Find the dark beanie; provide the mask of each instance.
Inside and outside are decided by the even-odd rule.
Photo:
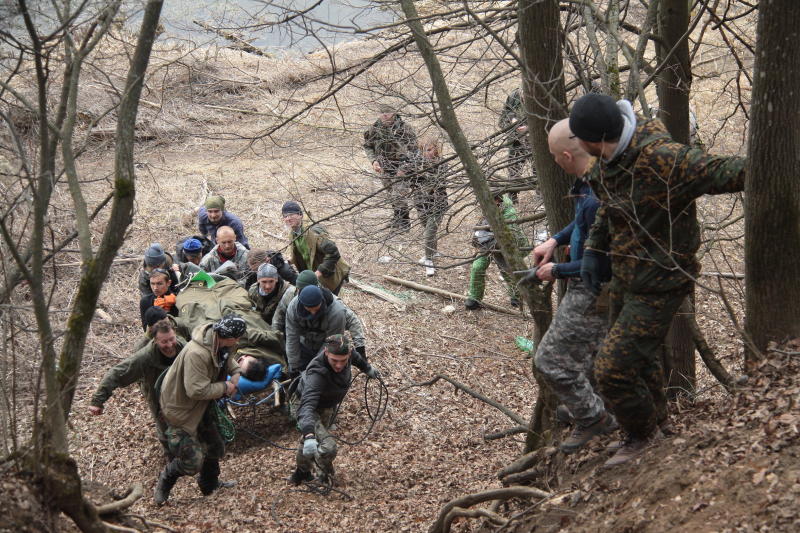
[[[299,303],[305,307],[314,307],[320,305],[323,300],[323,294],[319,287],[315,286],[307,286],[300,292],[299,299]]]
[[[308,286],[318,286],[319,281],[316,275],[313,271],[309,270],[304,270],[298,274],[295,284],[298,293]]]
[[[152,306],[145,311],[144,316],[144,321],[146,326],[149,327],[153,326],[155,323],[167,317],[167,313],[164,309],[160,307]]]
[[[283,216],[290,214],[302,214],[302,209],[299,203],[290,200],[283,204],[281,212]]]
[[[152,243],[149,248],[145,252],[144,261],[147,266],[158,266],[164,264],[166,261],[166,256],[164,251],[162,247],[159,243]]]
[[[569,125],[570,129],[576,137],[586,142],[612,142],[619,139],[623,131],[624,123],[622,113],[614,99],[607,95],[591,93],[583,96],[574,104],[569,117]]]

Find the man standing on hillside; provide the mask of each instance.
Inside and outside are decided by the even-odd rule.
[[[549,150],[557,164],[570,174],[578,176],[569,194],[575,199],[575,218],[569,225],[537,247],[533,251],[536,278],[541,281],[567,280],[567,290],[558,307],[552,322],[536,350],[534,362],[541,375],[568,411],[575,424],[575,429],[568,438],[561,442],[560,450],[572,454],[598,435],[610,432],[618,427],[614,417],[606,412],[603,401],[594,391],[590,381],[594,356],[607,330],[607,317],[598,310],[597,297],[583,283],[579,275],[585,239],[594,221],[599,204],[587,181],[582,177],[591,163],[592,157],[581,148],[578,141],[569,130],[567,118],[553,126],[548,136]],[[552,259],[556,247],[569,245],[570,262],[554,263]],[[610,264],[606,257],[606,267],[610,273]]]
[[[639,455],[660,432],[657,425],[666,419],[666,402],[660,357],[663,341],[675,313],[682,302],[693,291],[693,281],[701,269],[695,255],[700,243],[695,200],[705,194],[720,194],[744,190],[745,160],[737,157],[720,157],[674,142],[660,121],[638,119],[629,102],[598,94],[587,94],[576,102],[570,114],[569,126],[583,148],[599,160],[590,173],[590,185],[602,203],[586,241],[580,274],[588,287],[597,294],[606,275],[605,257],[610,254],[613,276],[610,287],[611,328],[594,363],[598,389],[608,402],[627,436],[623,446],[606,462],[606,466],[621,464]]]
[[[527,162],[533,156],[529,144],[527,118],[525,112],[521,88],[517,88],[507,97],[499,119],[499,127],[503,130],[508,130],[506,134],[506,145],[508,149],[508,178],[511,185],[519,184],[523,170]],[[518,195],[515,191],[508,194],[516,206]]]
[[[243,224],[239,217],[232,213],[225,210],[225,199],[221,196],[209,196],[202,207],[198,209],[198,228],[201,235],[209,238],[213,243],[217,244],[217,233],[219,229],[226,226],[230,228],[234,231],[236,241],[248,249],[250,248],[248,241],[244,234]]]
[[[174,457],[160,473],[154,496],[156,505],[162,505],[168,500],[171,489],[180,477],[199,473],[198,484],[203,495],[209,495],[216,489],[233,485],[219,481],[220,468],[219,461],[225,451],[224,442],[219,432],[212,408],[212,402],[225,396],[235,395],[241,371],[236,361],[235,352],[239,338],[245,335],[247,327],[244,319],[234,314],[229,314],[212,324],[202,324],[194,329],[191,340],[180,353],[164,377],[160,389],[160,407],[167,425],[166,434],[170,453]]]
[[[393,210],[392,228],[398,230],[408,230],[410,226],[410,211],[407,197],[409,188],[405,180],[410,163],[417,150],[417,137],[412,127],[403,121],[395,108],[386,104],[379,106],[378,118],[364,133],[364,141],[363,145],[366,155],[386,190]]]

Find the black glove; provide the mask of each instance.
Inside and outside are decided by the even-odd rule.
[[[276,251],[268,251],[267,254],[269,258],[269,262],[278,269],[286,263],[281,253]]]
[[[359,353],[364,360],[366,360],[366,353],[365,346],[356,346],[355,349],[355,351]]]
[[[581,278],[588,289],[595,295],[599,295],[601,291],[601,284],[611,279],[611,271],[610,260],[607,253],[590,249],[584,250],[581,265]]]

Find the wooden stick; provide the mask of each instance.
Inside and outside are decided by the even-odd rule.
[[[215,33],[234,44],[234,48],[245,52],[264,57],[273,58],[273,55],[258,48],[234,34],[211,26],[205,22],[194,20],[193,23],[208,31]]]
[[[97,515],[102,515],[114,513],[129,507],[143,496],[143,488],[140,483],[136,483],[128,495],[124,498],[111,503],[96,507]]]
[[[371,286],[352,277],[349,278],[349,283],[361,290],[396,305],[400,306],[401,310],[405,310],[408,302],[379,288]]]
[[[701,272],[700,275],[705,276],[722,278],[733,279],[745,279],[745,275],[740,273],[710,272]]]
[[[405,280],[388,275],[381,276],[387,280],[413,289],[434,294],[444,297],[463,301],[468,297],[441,289]],[[519,311],[513,310],[497,305],[481,301],[480,305],[485,308],[493,310],[498,312],[512,315],[521,316]]]
[[[509,222],[509,224],[521,224],[521,223],[537,221],[544,219],[547,213],[541,212],[514,220]],[[472,228],[475,230],[489,230],[491,229],[489,225],[479,225]]]
[[[277,381],[273,380],[272,382],[272,386],[274,397],[274,407],[279,407],[280,405],[280,397],[279,393],[280,389],[280,385]]]

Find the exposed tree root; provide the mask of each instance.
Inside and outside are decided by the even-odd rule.
[[[143,496],[143,487],[139,482],[131,486],[126,496],[121,499],[108,504],[96,507],[97,515],[103,515],[116,513],[129,507]]]
[[[484,517],[499,525],[505,525],[506,520],[495,513],[484,509],[474,510],[474,516],[468,509],[472,506],[486,501],[505,500],[516,498],[551,498],[553,494],[537,488],[531,487],[517,486],[497,489],[493,489],[478,493],[471,494],[452,500],[443,506],[436,521],[429,529],[429,533],[449,533],[452,520],[460,516],[472,517]]]
[[[540,448],[532,452],[523,455],[519,457],[510,464],[502,469],[498,473],[498,478],[502,479],[510,475],[524,471],[532,467],[544,457],[545,448]]]
[[[713,350],[708,344],[693,316],[689,324],[695,346],[701,357],[704,363],[714,377],[730,392],[735,386],[734,380],[717,358]]]
[[[494,433],[484,434],[484,440],[489,441],[493,440],[497,440],[509,436],[528,432],[528,428],[523,426],[515,426]]]

